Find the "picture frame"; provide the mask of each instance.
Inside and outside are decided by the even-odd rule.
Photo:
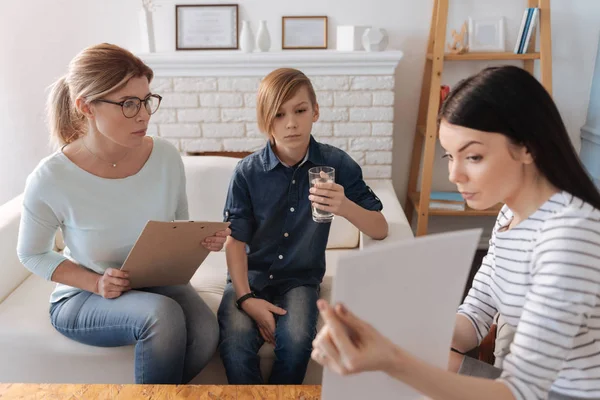
[[[506,52],[505,35],[505,24],[504,17],[482,18],[475,18],[469,17],[468,22],[468,50],[471,52]]]
[[[175,31],[176,45],[176,50],[235,50],[239,48],[239,15],[238,4],[187,4],[185,5],[176,5],[175,19],[176,33]]]
[[[282,49],[327,49],[328,45],[328,16],[282,16]]]

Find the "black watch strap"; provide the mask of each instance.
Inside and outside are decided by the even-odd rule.
[[[238,299],[236,300],[236,304],[237,308],[241,310],[243,308],[241,307],[243,302],[250,298],[255,298],[257,297],[255,293],[253,291],[242,296]]]

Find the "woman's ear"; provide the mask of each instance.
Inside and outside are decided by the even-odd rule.
[[[75,106],[79,112],[85,116],[86,117],[92,119],[94,118],[94,114],[92,108],[92,106],[84,99],[80,97],[78,98],[77,98],[75,102]]]
[[[536,161],[533,155],[527,146],[524,145],[520,147],[519,154],[519,160],[524,164],[532,164]]]

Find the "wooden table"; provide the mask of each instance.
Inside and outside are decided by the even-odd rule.
[[[53,400],[66,399],[72,400],[87,399],[117,399],[121,400],[146,399],[167,399],[230,400],[265,400],[269,399],[284,400],[321,400],[321,386],[304,385],[300,386],[247,386],[225,385],[139,385],[129,384],[125,385],[113,384],[0,384],[0,400],[19,399]]]

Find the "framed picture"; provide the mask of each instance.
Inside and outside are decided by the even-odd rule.
[[[504,17],[492,18],[485,18],[477,19],[469,17],[468,24],[468,50],[474,52],[502,52],[506,51],[505,44],[505,38]]]
[[[239,21],[238,4],[203,4],[201,5],[176,5],[176,50],[223,50],[238,49],[239,37],[238,27]]]
[[[327,49],[328,41],[328,21],[327,16],[282,16],[282,49]]]

